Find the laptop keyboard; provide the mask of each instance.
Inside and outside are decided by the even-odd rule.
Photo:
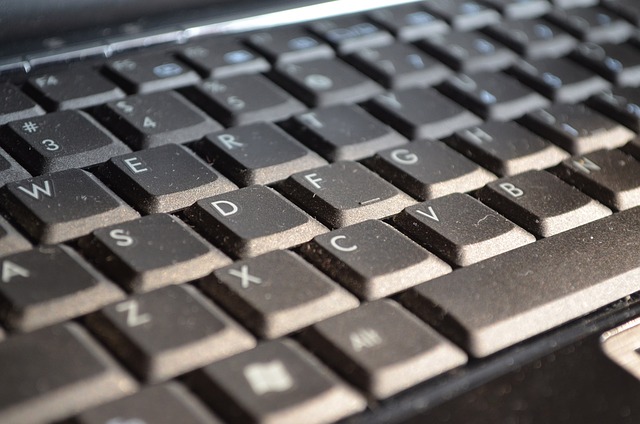
[[[255,422],[266,423],[323,423],[353,420],[412,387],[456,378],[464,368],[639,291],[640,211],[640,111],[638,89],[640,82],[640,8],[633,0],[590,1],[432,0],[253,33],[197,39],[188,43],[38,71],[21,84],[7,81],[0,85],[0,273],[0,422],[106,424]]]

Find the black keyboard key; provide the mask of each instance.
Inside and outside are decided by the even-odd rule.
[[[204,139],[194,145],[194,149],[208,161],[213,163],[216,168],[227,175],[234,181],[243,186],[247,186],[255,184],[270,184],[286,178],[293,173],[323,165],[327,162],[307,149],[280,128],[270,123],[257,123],[207,135]]]
[[[611,91],[607,90],[593,97],[589,101],[589,105],[600,112],[621,123],[636,132],[640,132],[640,93],[638,89],[634,87],[625,87],[621,88],[615,88]]]
[[[450,274],[412,289],[402,299],[402,303],[476,357],[482,357],[577,318],[638,291],[640,287],[637,280],[640,246],[640,208],[634,208],[517,249],[474,265],[457,270]],[[506,303],[499,299],[510,299]]]
[[[415,201],[357,162],[337,162],[330,165],[295,174],[283,182],[279,187],[288,197],[326,225],[335,228],[346,226],[369,219],[379,219],[395,214]]]
[[[640,6],[636,0],[602,0],[602,4],[609,9],[612,10],[625,18],[637,26],[640,25]]]
[[[576,103],[587,99],[591,96],[610,87],[610,83],[598,75],[567,58],[552,58],[526,62],[519,62],[510,71],[521,81],[555,102],[568,103]]]
[[[549,105],[549,101],[536,92],[533,91],[516,80],[502,73],[482,72],[471,76],[464,74],[459,74],[451,77],[440,88],[442,92],[483,118],[498,121],[509,121],[520,117],[526,113]]]
[[[19,252],[31,249],[31,243],[9,224],[5,219],[0,216],[0,257]]]
[[[24,88],[26,92],[39,101],[43,106],[49,110],[76,109],[89,107],[115,100],[125,98],[125,92],[94,70],[87,67],[74,67],[66,69],[62,72],[45,73],[29,78]]]
[[[340,103],[361,102],[383,91],[380,86],[338,59],[318,59],[310,61],[278,66],[273,77],[286,89],[311,106],[322,106]]]
[[[321,58],[329,58],[335,56],[334,52],[329,45],[315,36],[306,32],[300,27],[292,26],[266,32],[261,32],[251,35],[247,41],[273,63],[289,63]]]
[[[451,271],[451,267],[385,223],[375,220],[369,220],[318,236],[301,248],[302,254],[312,263],[361,298],[368,300],[382,298],[401,291],[430,279],[438,277]]]
[[[420,46],[450,67],[458,71],[471,73],[482,71],[495,71],[509,67],[517,56],[512,51],[479,32],[453,32],[448,34],[432,36],[419,42]]]
[[[509,20],[514,20],[534,18],[544,15],[551,9],[551,4],[546,0],[482,0],[482,2],[498,10],[503,16]]]
[[[2,273],[0,291],[0,314],[4,325],[8,328],[23,331],[29,331],[73,318],[96,310],[110,303],[124,298],[123,292],[109,282],[100,274],[92,268],[75,252],[65,246],[47,246],[7,256],[0,261],[0,266]]]
[[[449,26],[442,20],[429,13],[417,4],[407,4],[393,7],[386,7],[372,11],[369,15],[371,18],[391,31],[399,40],[406,41],[415,41],[423,38],[427,38],[435,34],[449,32]]]
[[[615,210],[624,210],[640,205],[640,181],[638,177],[640,173],[640,163],[629,156],[617,150],[602,150],[587,155],[574,157],[563,162],[554,172],[558,176],[607,206]]]
[[[75,322],[64,325],[50,327],[32,333],[20,335],[0,343],[0,373],[3,383],[0,387],[0,421],[4,423],[43,423],[68,417],[85,409],[133,393],[138,385],[112,360],[101,346],[93,340]]]
[[[97,109],[95,113],[100,121],[135,150],[145,149],[171,143],[184,143],[197,140],[206,134],[223,128],[218,124],[175,92],[169,91],[142,95],[131,96],[123,100],[109,103]]]
[[[243,325],[262,337],[276,338],[301,329],[310,325],[358,306],[358,300],[295,254],[288,251],[274,251],[258,257],[240,261],[214,272],[211,277],[202,280],[201,286],[218,303],[229,310]]]
[[[348,60],[356,67],[382,85],[388,88],[400,89],[415,86],[429,86],[438,84],[451,74],[451,70],[441,63],[418,49],[414,45],[394,43],[383,47],[361,49],[350,56]]]
[[[83,236],[100,227],[133,219],[139,216],[133,209],[126,205],[92,175],[80,169],[73,169],[7,184],[2,190],[3,206],[13,220],[18,224],[34,239],[42,243],[56,243]]]
[[[406,144],[407,140],[392,129],[374,118],[357,106],[345,105],[337,105],[311,111],[294,117],[285,124],[285,128],[305,144],[330,161],[345,160],[359,160],[370,156],[380,149]]]
[[[483,123],[481,119],[461,106],[442,95],[433,89],[406,89],[378,95],[366,104],[366,109],[379,119],[391,126],[411,140],[426,138],[439,138],[447,136],[458,130]]]
[[[574,57],[579,61],[612,82],[619,86],[636,86],[640,84],[640,49],[630,44],[603,44],[599,45],[594,43],[589,42],[579,45],[574,52]]]
[[[105,73],[129,93],[146,93],[176,88],[197,83],[200,79],[198,74],[170,56],[162,54],[148,54],[122,59],[110,60],[103,69]]]
[[[99,171],[100,175],[113,190],[136,209],[146,214],[165,212],[174,212],[185,208],[202,198],[230,191],[237,188],[233,183],[221,176],[189,150],[182,146],[171,144],[111,158]]]
[[[329,43],[339,52],[343,54],[351,53],[363,48],[383,45],[391,43],[393,39],[392,35],[383,28],[372,22],[368,21],[362,17],[357,15],[345,17],[340,17],[332,19],[328,19],[312,23],[309,28]]]
[[[71,424],[140,424],[144,423],[165,424],[220,424],[221,422],[217,419],[191,394],[182,386],[174,381],[165,385],[146,388],[136,394],[88,410],[73,418]]]
[[[284,119],[295,113],[302,112],[305,108],[300,102],[261,75],[239,75],[219,80],[207,80],[200,84],[184,90],[184,94],[197,105],[212,116],[227,126],[232,126],[264,121],[275,121]]]
[[[104,308],[86,319],[87,325],[118,357],[142,379],[148,382],[157,382],[169,379],[215,361],[255,347],[255,340],[195,289],[187,285],[166,287],[144,294],[137,295]]]
[[[327,231],[324,227],[270,188],[263,186],[251,186],[236,191],[204,199],[185,211],[187,216],[197,229],[216,244],[222,246],[225,251],[236,257],[253,257],[273,250],[288,248],[305,242],[313,237]]]
[[[594,111],[581,104],[576,105],[566,104],[557,104],[548,108],[529,113],[522,119],[522,123],[530,129],[573,154],[582,154],[601,149],[610,149],[619,147],[625,144],[634,137],[634,133],[625,127]]]
[[[535,235],[539,237],[548,237],[570,229],[604,217],[612,213],[609,209],[552,175],[543,171],[530,171],[519,175],[501,179],[489,184],[477,193],[481,201]]]
[[[541,19],[531,19],[533,20],[515,21],[510,21],[506,20],[496,25],[487,28],[486,32],[524,57],[531,59],[554,58],[563,56],[571,52],[578,43],[576,39],[558,27]]]
[[[464,154],[490,171],[501,176],[518,174],[530,170],[547,168],[556,164],[570,155],[539,136],[531,132],[514,122],[489,122],[480,126],[457,132],[454,136],[446,140],[448,144]]]
[[[293,341],[287,339],[264,343],[252,350],[210,365],[188,376],[188,384],[201,398],[229,422],[242,422],[295,424],[295,423],[318,424],[332,422],[348,416],[364,409],[366,404],[363,398],[352,389],[343,383],[327,368]]]
[[[4,150],[0,149],[0,187],[6,184],[6,183],[28,178],[32,176],[8,154]]]
[[[350,381],[378,399],[389,397],[416,384],[464,364],[466,360],[465,353],[391,300],[379,300],[320,323],[303,332],[303,342],[307,345],[327,363],[340,372]]]
[[[394,218],[394,222],[400,229],[419,243],[456,266],[467,266],[535,241],[536,238],[467,194],[455,193],[450,195],[409,207]]]
[[[496,23],[500,20],[500,15],[494,10],[474,1],[462,0],[432,0],[424,3],[424,6],[435,15],[439,16],[446,20],[455,30],[462,31],[468,31],[480,28]]]
[[[383,150],[379,152],[372,158],[365,162],[367,166],[399,188],[417,199],[424,200],[439,197],[456,192],[465,192],[477,189],[489,182],[495,180],[495,176],[448,147],[443,143],[439,141],[424,139],[399,148]]]
[[[603,7],[595,6],[597,7],[579,8],[564,10],[557,9],[547,16],[548,19],[563,27],[570,33],[581,40],[597,43],[619,43],[628,39],[634,33],[634,27],[628,22],[621,17]]]
[[[37,175],[74,168],[86,167],[104,162],[114,155],[122,154],[131,151],[128,147],[109,133],[91,117],[81,111],[63,111],[13,122],[4,127],[4,132],[0,144],[12,155],[33,175]]]
[[[15,120],[28,118],[36,116],[42,115],[46,112],[31,99],[21,92],[18,88],[11,84],[7,83],[2,83],[0,86],[0,125],[5,124],[11,121]]]
[[[214,248],[190,228],[172,215],[154,214],[135,220],[111,226],[94,231],[91,237],[80,241],[80,246],[87,257],[109,277],[131,291],[148,291],[171,284],[179,284],[207,276],[213,269],[230,264],[230,259]]]
[[[243,74],[255,74],[268,71],[270,68],[268,61],[240,43],[232,38],[226,39],[219,39],[208,42],[199,42],[194,45],[183,48],[179,50],[178,56],[203,75],[207,77],[216,78],[223,78]]]

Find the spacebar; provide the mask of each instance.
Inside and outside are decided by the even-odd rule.
[[[631,209],[534,243],[454,272],[416,287],[402,295],[401,300],[408,308],[462,346],[472,355],[478,357],[485,356],[590,312],[640,290],[640,207]]]

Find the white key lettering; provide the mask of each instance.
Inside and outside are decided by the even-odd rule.
[[[26,269],[10,261],[7,260],[2,263],[2,268],[1,279],[3,283],[8,283],[15,277],[19,276],[24,278],[28,278],[30,276],[30,272]]]
[[[31,197],[37,200],[41,200],[40,199],[41,194],[48,197],[53,197],[53,192],[52,188],[53,184],[48,180],[43,181],[43,188],[35,183],[31,183],[31,189],[20,186],[17,187],[18,189],[26,194]]]
[[[524,191],[517,187],[511,183],[505,183],[500,183],[499,187],[504,191],[511,196],[515,198],[518,198],[524,195]]]
[[[211,202],[211,206],[214,208],[224,217],[232,215],[238,212],[238,206],[233,203],[229,201],[223,200],[218,200],[220,201]]]
[[[338,244],[338,240],[348,239],[347,238],[347,237],[343,235],[338,235],[330,239],[330,244],[336,249],[343,252],[350,252],[354,251],[358,249],[357,245],[345,246]]]
[[[147,313],[139,314],[139,303],[135,300],[129,300],[124,302],[123,302],[116,305],[115,308],[117,312],[126,313],[126,322],[127,326],[131,328],[139,326],[147,323],[151,321],[152,319],[151,315]]]

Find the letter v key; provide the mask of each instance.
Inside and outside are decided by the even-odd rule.
[[[428,206],[428,212],[425,212],[421,210],[417,209],[415,212],[426,217],[431,219],[437,222],[439,222],[439,218],[432,207],[433,206]]]

